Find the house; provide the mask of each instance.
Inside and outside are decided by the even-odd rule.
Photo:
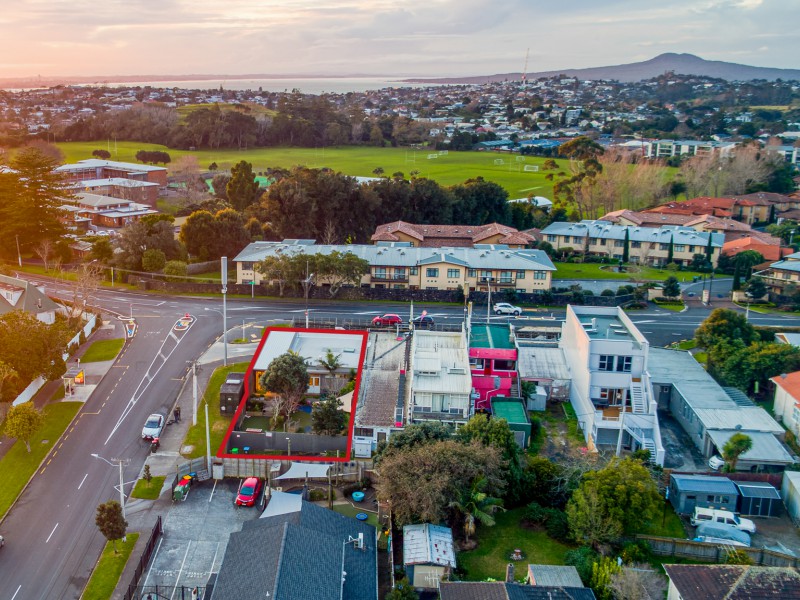
[[[0,315],[17,310],[21,310],[33,315],[39,320],[47,324],[54,324],[56,312],[62,311],[62,307],[47,296],[42,289],[28,281],[0,274]]]
[[[782,374],[771,379],[775,386],[773,411],[776,419],[797,436],[800,436],[800,371],[796,371],[788,374]],[[798,334],[778,334],[776,338],[780,335],[784,336],[789,335],[800,337]]]
[[[128,200],[84,192],[75,193],[71,209],[78,208],[75,212],[76,216],[88,219],[93,226],[100,227],[120,228],[138,220],[143,216],[159,213],[148,205],[136,203]]]
[[[715,153],[719,153],[723,155],[727,155],[735,148],[736,144],[731,142],[700,141],[692,140],[654,140],[652,141],[641,141],[641,147],[645,155],[649,158],[665,158],[677,156],[709,156]]]
[[[665,452],[662,444],[655,402],[649,383],[648,369],[649,343],[621,308],[588,307],[568,305],[559,346],[563,352],[572,381],[569,390],[570,400],[589,448],[594,450],[598,446],[608,446],[612,448],[647,449],[656,464],[663,465]]]
[[[531,345],[520,343],[518,338],[518,372],[520,381],[528,381],[543,389],[546,400],[569,401],[570,376],[562,348],[555,346]],[[543,406],[537,410],[545,410]],[[529,410],[535,410],[530,405]]]
[[[800,570],[792,567],[765,567],[745,565],[725,565],[665,564],[664,569],[669,579],[667,600],[740,600],[767,599],[784,600],[800,598]]]
[[[519,393],[512,391],[517,379],[517,350],[514,339],[513,328],[506,324],[488,324],[471,324],[469,328],[469,360],[473,386],[477,394],[475,410],[490,410],[489,402],[492,396],[511,396]]]
[[[696,506],[707,508],[711,507],[736,512],[738,503],[739,491],[735,484],[728,477],[701,475],[683,475],[674,473],[670,475],[669,494],[669,500],[678,514],[692,514]]]
[[[409,580],[415,588],[425,590],[437,590],[440,582],[448,579],[452,570],[456,569],[455,550],[452,531],[449,527],[427,524],[404,525],[403,530],[403,565]]]
[[[657,348],[651,348],[648,369],[653,392],[660,410],[668,410],[681,425],[692,441],[705,458],[718,454],[732,435],[736,433],[746,434],[753,441],[752,448],[741,456],[737,464],[737,470],[767,471],[772,472],[781,471],[796,460],[782,442],[785,431],[764,409],[758,406],[740,391],[733,388],[722,388],[700,364],[687,352]]]
[[[502,244],[514,249],[523,248],[534,243],[534,238],[509,226],[493,223],[485,225],[441,225],[413,224],[401,221],[376,226],[376,232],[370,237],[372,242],[407,242],[412,246],[441,248],[442,247],[472,247],[477,244]]]
[[[796,471],[784,471],[780,494],[788,515],[795,524],[800,520],[800,472]]]
[[[535,586],[564,587],[581,588],[583,585],[577,570],[574,566],[564,566],[537,564],[529,564],[526,582],[530,585]]]
[[[241,531],[230,534],[222,563],[214,584],[211,600],[239,600],[245,598],[270,598],[279,600],[378,600],[377,551],[377,532],[373,526],[302,500],[299,510],[292,510],[261,519],[255,519],[244,522]]]
[[[363,276],[360,282],[361,287],[389,289],[463,290],[466,295],[473,291],[487,291],[490,285],[493,292],[508,289],[521,293],[532,293],[551,289],[552,274],[556,269],[549,257],[541,250],[512,249],[504,245],[478,245],[474,247],[449,247],[437,248],[415,247],[406,242],[379,242],[375,245],[318,245],[312,240],[285,240],[281,242],[252,242],[233,259],[237,270],[237,283],[269,283],[255,268],[256,264],[267,257],[291,254],[328,255],[334,252],[351,253],[367,261],[370,266],[369,273]],[[323,286],[327,283],[322,280],[318,283]]]
[[[467,422],[474,413],[473,391],[466,337],[463,332],[420,331],[415,332],[412,338],[410,354],[411,358],[410,370],[407,374],[406,422],[437,421],[458,426]]]
[[[147,204],[150,208],[155,208],[160,188],[167,186],[167,171],[165,167],[96,159],[86,159],[73,164],[65,164],[56,168],[54,172],[63,176],[73,189],[99,192],[105,195]]]
[[[769,243],[760,237],[751,236],[726,241],[723,247],[722,254],[729,256],[734,256],[741,252],[752,250],[762,255],[766,261],[779,261],[784,257],[793,253],[793,249],[786,247],[781,247],[779,238],[777,244]]]
[[[696,254],[710,255],[711,263],[716,265],[725,237],[718,233],[699,232],[691,228],[678,226],[642,227],[619,225],[600,220],[585,220],[577,223],[565,222],[554,222],[541,231],[544,240],[550,243],[556,250],[570,248],[575,251],[610,259],[622,260],[627,240],[629,261],[634,264],[657,265],[666,264],[671,252],[673,262],[684,265],[690,264]]]
[[[754,274],[761,276],[769,289],[771,291],[778,294],[792,294],[797,288],[799,282],[800,284],[800,252],[796,252],[791,254],[784,256],[782,260],[770,264],[768,268]]]
[[[441,582],[439,590],[439,600],[595,600],[596,598],[591,588],[579,587],[573,587],[529,585],[505,582]]]

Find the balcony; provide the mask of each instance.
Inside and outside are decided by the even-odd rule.
[[[498,287],[509,286],[513,287],[516,286],[516,279],[510,278],[501,278],[493,282],[493,285]]]
[[[409,281],[409,277],[407,273],[405,274],[376,273],[371,274],[371,282],[385,282],[406,283]]]

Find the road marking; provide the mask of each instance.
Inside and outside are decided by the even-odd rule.
[[[212,501],[213,497],[216,487],[218,480],[215,479],[211,494],[208,501],[209,503]]]
[[[183,571],[185,564],[189,551],[192,542],[188,542],[186,552],[176,579],[175,589],[174,587],[173,593],[170,597],[171,600],[174,596],[178,588],[178,582],[180,581],[180,577]]]
[[[45,543],[48,543],[56,530],[59,524],[58,522],[54,527],[47,539]]]
[[[15,600],[18,594],[21,589],[21,584],[20,584],[11,599],[11,600]]]
[[[158,545],[151,561],[151,565],[149,569],[144,583],[143,588],[145,588],[153,569],[153,565],[155,565],[157,556],[164,538],[162,534],[159,540]]]
[[[84,477],[78,487],[78,490],[80,490],[83,484],[88,476],[88,473],[84,475]]]

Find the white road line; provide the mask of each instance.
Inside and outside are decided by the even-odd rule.
[[[212,501],[213,497],[216,487],[218,480],[215,479],[211,494],[208,501],[209,503]]]
[[[163,535],[161,535],[155,552],[152,557],[150,567],[148,570],[146,578],[143,586],[145,589],[154,565],[156,564],[156,558],[157,556],[164,538]]]
[[[48,543],[56,530],[59,524],[58,522],[54,527],[47,539],[45,543]]]
[[[214,574],[214,569],[219,549],[219,548],[221,544],[220,542],[217,542],[217,544],[212,562],[211,568],[209,573],[209,577],[213,572]]]
[[[21,589],[21,584],[20,584],[14,594],[11,598],[11,600],[15,600],[18,594]]]
[[[83,480],[82,478],[81,482],[78,487],[78,490],[80,490],[83,484],[88,476],[88,472],[86,475],[85,473]]]
[[[178,575],[176,579],[175,587],[173,593],[170,597],[171,600],[174,596],[178,588],[178,584],[180,580],[181,575],[183,571],[188,554],[191,545],[191,541],[187,543],[187,548]]]

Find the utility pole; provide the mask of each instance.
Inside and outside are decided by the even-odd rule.
[[[221,257],[221,273],[222,287],[221,291],[223,299],[223,335],[224,357],[224,366],[228,365],[227,333],[227,306],[226,302],[227,284],[227,257]]]
[[[21,253],[20,250],[18,235],[15,234],[16,243],[18,254],[18,263],[19,267],[22,267]]]
[[[197,362],[193,360],[192,365],[193,389],[193,410],[192,417],[193,425],[197,425],[197,413],[198,391],[196,373]]]

